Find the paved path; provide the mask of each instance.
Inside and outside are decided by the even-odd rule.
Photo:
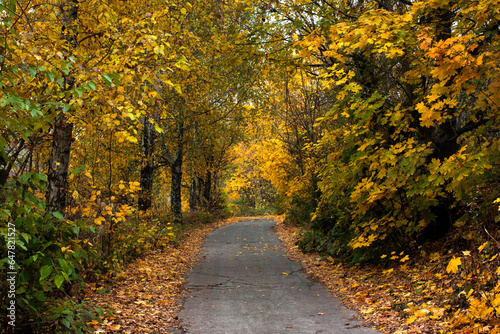
[[[275,223],[271,218],[246,221],[226,226],[215,231],[207,238],[201,260],[189,274],[187,286],[189,292],[180,315],[183,326],[188,333],[219,334],[266,334],[277,333],[304,334],[308,333],[357,334],[379,333],[361,326],[354,319],[355,313],[345,308],[320,285],[311,281],[306,275],[300,272],[301,265],[288,259],[273,229]]]

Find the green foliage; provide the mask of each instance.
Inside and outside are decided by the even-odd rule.
[[[45,215],[45,204],[40,195],[46,181],[45,175],[29,172],[16,177],[12,177],[1,187],[0,210],[0,217],[2,224],[0,230],[5,245],[11,245],[7,240],[15,240],[15,246],[13,250],[15,254],[12,258],[7,255],[7,246],[4,249],[4,255],[0,262],[0,269],[5,273],[9,271],[17,272],[16,279],[16,300],[19,308],[18,312],[19,316],[30,314],[35,322],[39,321],[41,313],[48,303],[50,296],[63,292],[70,284],[82,283],[79,273],[82,268],[82,262],[88,258],[88,254],[85,250],[80,248],[77,238],[83,226],[63,220],[61,214],[56,212],[52,215]],[[1,282],[1,290],[7,292],[6,279]],[[2,305],[2,316],[5,316],[6,305]],[[15,266],[12,270],[10,260],[15,260]]]
[[[307,226],[310,221],[312,216],[316,210],[317,202],[311,198],[304,198],[301,196],[294,196],[291,201],[285,215],[285,223],[294,224],[301,226]]]
[[[108,276],[147,252],[153,249],[160,248],[172,243],[177,243],[176,227],[157,218],[151,218],[146,215],[145,216],[131,217],[117,225],[113,231],[103,234],[93,233],[86,236],[92,241],[88,247],[96,252],[91,264],[87,262],[87,268],[92,270],[94,275],[99,274],[104,276]],[[108,245],[112,245],[111,249]]]
[[[70,299],[63,299],[61,300],[56,300],[51,302],[49,308],[44,313],[45,330],[49,330],[53,333],[76,334],[82,334],[91,332],[93,328],[87,324],[92,320],[100,321],[98,316],[103,316],[104,314],[101,309],[92,310],[84,303],[78,303]]]
[[[270,215],[275,214],[276,210],[275,206],[270,205],[268,206],[259,205],[253,206],[248,205],[248,202],[247,202],[240,198],[240,199],[234,201],[228,204],[228,209],[231,216],[255,216]]]
[[[352,254],[349,245],[352,240],[355,236],[352,226],[352,220],[347,209],[339,210],[332,207],[321,207],[313,217],[311,222],[306,230],[302,233],[298,242],[298,246],[305,252],[315,252],[323,255],[341,258],[347,262],[352,261]]]

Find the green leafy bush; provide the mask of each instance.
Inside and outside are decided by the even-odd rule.
[[[77,239],[82,227],[76,223],[65,221],[60,213],[56,212],[51,215],[46,213],[42,194],[46,180],[46,175],[32,172],[28,172],[16,177],[12,177],[1,186],[0,205],[1,234],[4,239],[3,256],[0,260],[0,271],[3,273],[0,288],[4,297],[9,289],[5,276],[7,272],[16,272],[15,291],[17,325],[30,322],[36,323],[40,321],[44,309],[50,305],[50,298],[56,296],[63,296],[70,285],[77,283],[82,284],[82,280],[79,275],[82,268],[82,262],[88,258],[88,252],[81,248]],[[3,297],[0,317],[5,318],[8,300]]]

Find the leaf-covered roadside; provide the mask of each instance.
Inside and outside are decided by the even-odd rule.
[[[88,285],[85,300],[94,307],[103,310],[104,316],[101,323],[95,320],[91,323],[97,333],[172,333],[179,325],[176,315],[181,306],[180,298],[184,287],[185,276],[196,260],[201,249],[204,237],[216,228],[236,222],[239,218],[232,218],[219,222],[202,226],[184,231],[178,246],[170,245],[162,249],[155,250],[128,266],[126,270],[117,274],[112,282],[100,282]]]
[[[284,224],[282,219],[278,219],[276,230],[291,259],[301,263],[306,273],[316,280],[321,281],[331,293],[341,298],[346,306],[359,312],[366,325],[386,333],[500,333],[500,269],[498,259],[498,246],[495,241],[487,242],[477,249],[454,254],[443,247],[435,245],[431,252],[423,250],[420,256],[413,258],[403,254],[387,254],[392,259],[386,266],[378,265],[355,266],[350,268],[337,262],[332,258],[323,258],[315,254],[305,254],[295,245],[301,228]]]

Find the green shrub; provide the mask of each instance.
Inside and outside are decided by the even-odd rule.
[[[0,290],[5,297],[10,290],[10,286],[7,282],[6,272],[16,272],[15,277],[16,327],[24,324],[40,322],[42,311],[51,305],[53,298],[67,294],[67,289],[75,283],[84,284],[79,274],[82,269],[82,263],[89,258],[89,252],[82,248],[77,240],[80,233],[84,227],[78,223],[65,221],[60,213],[56,212],[52,215],[45,214],[45,204],[40,195],[43,193],[46,180],[46,175],[29,172],[17,177],[12,177],[0,187],[0,218],[2,222],[0,232],[4,239],[3,256],[0,260],[0,271],[2,275]],[[8,300],[3,297],[0,315],[5,320]]]

